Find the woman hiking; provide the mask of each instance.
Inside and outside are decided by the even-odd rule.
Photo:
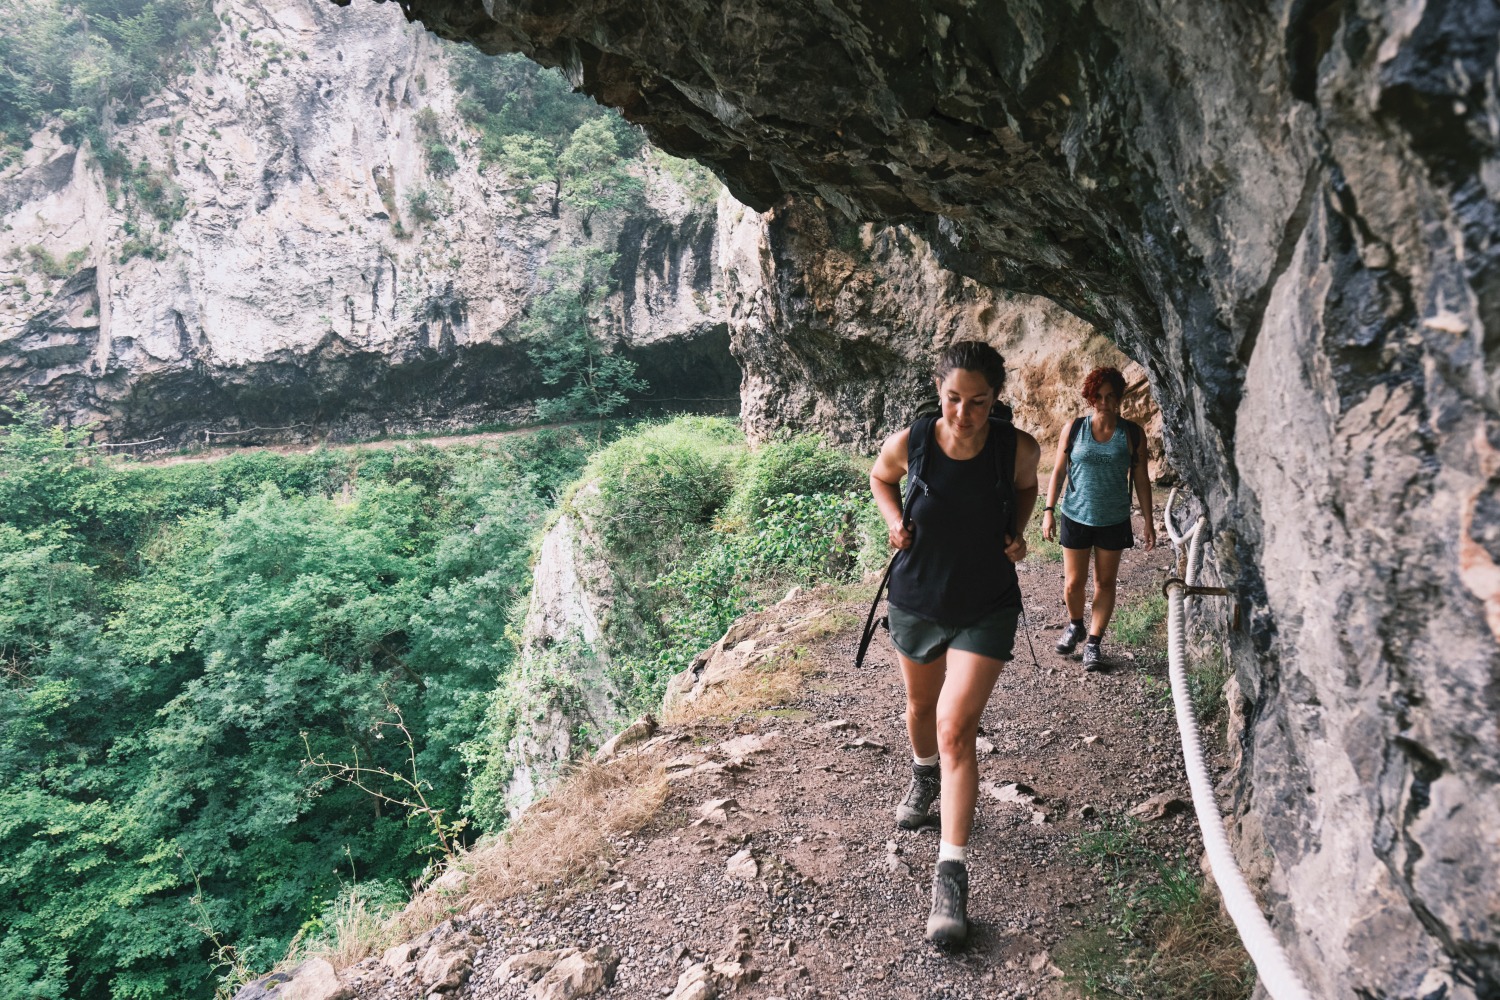
[[[1121,372],[1113,367],[1099,367],[1088,373],[1081,390],[1093,413],[1075,419],[1060,439],[1043,512],[1043,535],[1049,541],[1058,539],[1057,521],[1060,517],[1065,576],[1064,595],[1070,622],[1055,650],[1069,655],[1086,636],[1082,659],[1086,672],[1102,668],[1101,642],[1115,606],[1117,574],[1123,550],[1135,546],[1130,519],[1132,485],[1144,517],[1143,544],[1148,551],[1155,547],[1154,514],[1144,435],[1140,427],[1118,415],[1126,383]],[[1084,627],[1084,594],[1091,552],[1094,560],[1094,591],[1091,628]]]
[[[931,822],[929,808],[941,789],[940,818],[941,838],[926,937],[938,945],[953,948],[967,939],[967,849],[978,790],[976,739],[981,715],[1004,664],[1011,659],[1020,608],[1020,592],[1014,563],[1027,555],[1023,532],[1038,496],[1037,468],[1040,450],[1035,439],[1004,421],[989,419],[1005,379],[1004,359],[987,343],[968,341],[952,344],[937,360],[934,379],[941,407],[940,417],[924,417],[885,440],[870,475],[871,490],[897,552],[890,572],[889,625],[905,683],[907,726],[913,753],[913,776],[905,798],[896,810],[898,826],[911,830]],[[898,483],[909,478],[904,512]]]

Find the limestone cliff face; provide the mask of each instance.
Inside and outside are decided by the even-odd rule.
[[[538,554],[517,664],[508,684],[507,698],[514,710],[515,724],[505,751],[511,771],[505,790],[505,807],[513,820],[551,790],[565,765],[596,745],[623,723],[622,695],[608,672],[610,658],[602,627],[614,603],[613,576],[589,523],[589,499],[599,491],[592,483],[579,490],[575,504],[547,531]]]
[[[1207,507],[1220,568],[1247,625],[1234,639],[1239,681],[1248,698],[1240,801],[1242,846],[1267,862],[1266,902],[1316,996],[1467,999],[1500,995],[1500,794],[1500,382],[1500,191],[1500,14],[1490,2],[1070,4],[757,0],[407,1],[403,7],[435,32],[564,67],[579,85],[643,125],[662,148],[712,164],[743,203],[765,210],[789,193],[819,197],[851,219],[903,223],[923,232],[939,262],[988,287],[1046,295],[1106,331],[1145,367],[1163,414],[1168,455]],[[878,402],[854,408],[842,377],[861,378],[855,355],[809,323],[804,368],[821,376],[786,416],[821,419],[866,436]]]
[[[95,156],[42,131],[22,161],[0,175],[0,393],[23,389],[77,422],[100,420],[109,438],[164,437],[169,443],[209,433],[244,441],[249,427],[284,428],[283,434],[356,433],[469,423],[515,415],[539,393],[517,323],[555,250],[588,242],[620,253],[619,290],[599,334],[634,352],[661,395],[733,396],[739,377],[724,349],[728,334],[719,300],[703,293],[713,274],[714,206],[691,199],[673,177],[644,158],[638,169],[648,193],[629,213],[594,223],[591,237],[567,210],[554,218],[548,197],[532,198],[496,169],[479,170],[477,135],[458,115],[447,46],[383,5],[353,12],[310,0],[273,0],[256,4],[221,3],[225,23],[208,63],[158,93],[110,142],[162,192],[153,204],[128,184],[107,183]],[[428,161],[432,133],[453,152],[452,169]]]

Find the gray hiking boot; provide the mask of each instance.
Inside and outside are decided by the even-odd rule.
[[[1100,643],[1085,643],[1082,660],[1084,671],[1097,671],[1103,669],[1104,665]]]
[[[909,830],[919,829],[937,819],[929,810],[933,802],[939,796],[941,773],[939,764],[923,765],[913,763],[912,778],[904,799],[896,808],[896,820],[899,828]]]
[[[926,939],[942,948],[954,948],[963,945],[968,935],[967,907],[968,879],[966,865],[956,861],[942,861],[937,865],[932,892],[932,906],[926,926]]]
[[[1058,653],[1066,655],[1072,654],[1078,643],[1086,637],[1087,633],[1085,628],[1070,622],[1055,647]]]

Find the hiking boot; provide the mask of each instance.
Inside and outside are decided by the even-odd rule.
[[[1104,665],[1100,643],[1086,643],[1084,647],[1082,662],[1085,671],[1097,671],[1103,669]]]
[[[1072,654],[1078,643],[1086,637],[1087,633],[1084,627],[1070,622],[1055,647],[1058,653],[1066,655]]]
[[[938,818],[929,812],[931,804],[939,796],[941,772],[939,764],[927,765],[913,764],[911,782],[904,799],[896,808],[896,820],[899,828],[914,831],[934,821]]]
[[[953,948],[964,944],[968,933],[967,909],[968,879],[966,865],[956,861],[940,861],[936,869],[932,893],[932,906],[926,926],[926,939],[941,948]]]

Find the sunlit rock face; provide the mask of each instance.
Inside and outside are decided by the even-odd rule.
[[[1124,413],[1146,425],[1153,461],[1161,458],[1160,419],[1149,403],[1145,371],[1090,325],[1045,298],[994,289],[942,267],[923,236],[903,225],[855,225],[818,199],[787,199],[765,214],[721,209],[721,247],[718,256],[729,301],[733,351],[744,372],[741,419],[753,441],[791,429],[815,429],[830,439],[873,454],[883,437],[909,424],[919,410],[936,406],[933,372],[936,353],[956,340],[983,340],[998,348],[1006,362],[1007,380],[1000,393],[1019,426],[1050,443],[1086,406],[1079,391],[1089,369],[1107,364],[1121,369],[1127,381]]]
[[[132,164],[144,164],[181,206],[180,217],[162,219],[142,205],[129,183],[108,183],[93,149],[66,144],[53,129],[39,132],[24,158],[0,171],[0,398],[20,389],[74,423],[94,422],[109,440],[233,443],[437,428],[521,417],[545,390],[530,359],[521,321],[557,250],[587,245],[619,254],[616,292],[598,333],[634,356],[660,396],[716,397],[711,409],[732,408],[739,381],[719,300],[701,293],[713,281],[716,211],[712,198],[695,200],[668,173],[641,162],[642,195],[628,211],[585,225],[565,207],[555,215],[544,190],[537,197],[493,166],[481,170],[479,134],[460,114],[447,45],[403,19],[394,7],[347,11],[317,0],[229,1],[215,7],[224,24],[195,71],[175,79],[111,134],[111,147]],[[434,134],[448,147],[452,167],[439,169],[427,149]]]
[[[1060,4],[861,0],[577,0],[406,0],[407,13],[441,34],[564,67],[579,86],[644,126],[662,148],[711,164],[741,201],[764,210],[788,193],[817,196],[855,222],[898,223],[923,234],[944,265],[991,288],[1044,294],[1107,332],[1149,371],[1173,464],[1206,504],[1219,566],[1237,594],[1245,630],[1235,635],[1237,672],[1249,702],[1238,807],[1241,848],[1266,874],[1265,903],[1317,997],[1470,998],[1500,995],[1500,681],[1500,395],[1500,235],[1497,74],[1500,15],[1490,3]],[[789,421],[841,410],[847,350],[825,339],[807,361],[820,375]]]

